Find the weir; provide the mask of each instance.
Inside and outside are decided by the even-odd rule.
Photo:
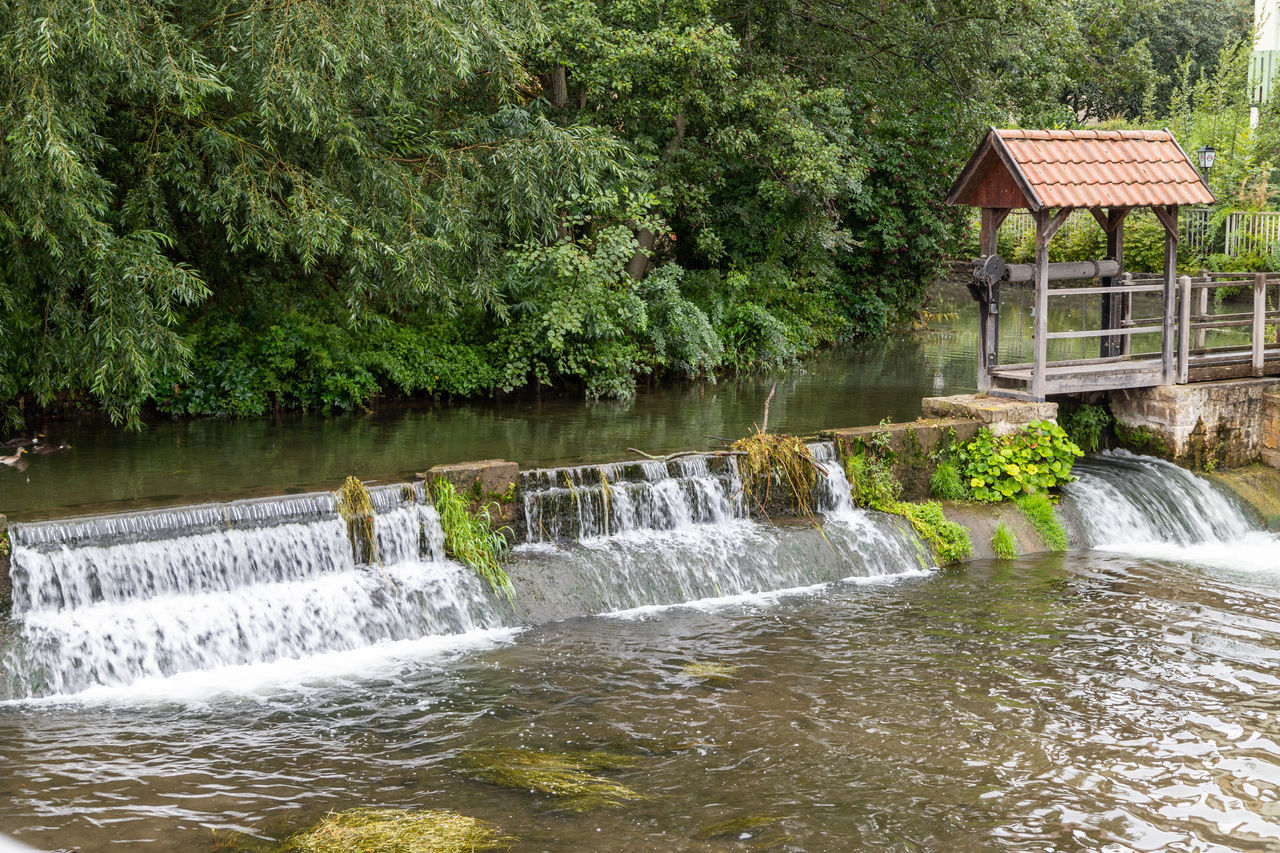
[[[420,485],[373,488],[377,562],[357,565],[346,529],[327,493],[12,525],[14,593],[10,640],[0,657],[1,695],[9,699],[62,695],[238,666],[253,666],[417,639],[531,624],[573,616],[791,588],[855,577],[873,578],[921,572],[932,564],[927,551],[901,518],[855,509],[833,442],[816,442],[809,447],[824,471],[814,498],[823,524],[749,517],[733,459],[715,455],[530,471],[522,475],[523,537],[508,568],[516,590],[514,607],[497,598],[467,569],[445,556],[441,526]],[[1115,452],[1080,464],[1081,480],[1066,487],[1063,503],[1084,546],[1139,540],[1188,544],[1244,536],[1253,528],[1239,508],[1203,480],[1164,462]]]

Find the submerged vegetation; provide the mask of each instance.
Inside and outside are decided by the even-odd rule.
[[[684,664],[680,670],[681,675],[710,686],[728,686],[736,680],[737,666],[716,661],[698,661]]]
[[[329,815],[314,827],[291,836],[279,849],[283,853],[450,853],[475,853],[509,848],[514,840],[489,823],[450,811],[360,808]]]
[[[526,748],[476,747],[464,751],[459,757],[457,767],[461,774],[469,778],[507,788],[532,792],[555,798],[559,807],[575,811],[621,806],[647,797],[630,788],[595,774],[602,771],[632,768],[637,762],[636,758],[597,750],[561,753],[540,751]]]
[[[509,577],[502,567],[502,562],[509,550],[509,544],[501,529],[494,529],[491,508],[494,504],[479,506],[473,513],[470,501],[458,493],[453,484],[446,479],[438,478],[430,486],[432,501],[439,515],[447,552],[469,567],[490,584],[495,593],[503,595],[510,601],[514,596],[514,590]]]

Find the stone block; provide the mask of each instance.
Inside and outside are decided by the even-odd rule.
[[[459,493],[476,497],[486,497],[507,494],[518,481],[519,475],[519,467],[517,463],[501,460],[492,459],[434,466],[423,474],[428,484],[438,478],[442,478],[452,483]]]
[[[974,420],[986,427],[995,435],[1005,435],[1017,432],[1033,421],[1057,419],[1058,403],[1026,401],[984,395],[953,395],[955,396],[923,398],[922,408],[925,418],[961,418]]]
[[[1161,456],[1195,469],[1244,466],[1258,460],[1264,449],[1280,451],[1280,380],[1272,378],[1251,378],[1117,391],[1109,395],[1110,409],[1118,424],[1117,432],[1124,439],[1127,432],[1135,449]]]
[[[975,436],[981,425],[976,420],[956,418],[920,419],[906,423],[878,425],[834,430],[832,435],[846,451],[856,451],[875,440],[878,433],[887,435],[888,446],[895,455],[894,474],[904,487],[904,498],[911,500],[929,497],[929,482],[936,465],[931,457],[947,437],[953,436],[955,444],[965,444]]]

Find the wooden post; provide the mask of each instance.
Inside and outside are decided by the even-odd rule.
[[[1252,348],[1252,376],[1262,376],[1264,371],[1266,309],[1266,277],[1264,273],[1259,273],[1254,276],[1253,289]]]
[[[979,302],[979,335],[977,387],[980,392],[988,391],[991,387],[990,370],[998,364],[999,340],[999,286],[993,288],[993,305]],[[983,207],[980,213],[979,253],[983,256],[998,254],[998,229],[1009,213],[1009,209]]]
[[[1036,229],[1034,266],[1034,305],[1033,362],[1030,393],[1035,400],[1044,401],[1046,394],[1046,385],[1048,325],[1048,275],[1049,271],[1048,244],[1071,212],[1071,208],[1062,208],[1052,215],[1048,209],[1033,212]]]
[[[1107,242],[1106,257],[1115,260],[1123,271],[1123,223],[1128,210],[1124,208],[1109,210],[1104,218],[1099,211],[1093,212],[1105,232]],[[1101,295],[1101,329],[1115,329],[1124,310],[1123,303],[1129,298],[1129,294]],[[1127,342],[1128,336],[1113,335],[1100,337],[1100,357],[1113,357],[1121,354],[1123,342]],[[1102,277],[1100,284],[1105,287],[1113,287],[1117,279],[1113,277]]]
[[[1211,281],[1211,274],[1205,270],[1200,270],[1200,278],[1204,279],[1204,284],[1197,289],[1197,322],[1204,322],[1207,318],[1208,313],[1209,291],[1208,285]],[[1206,337],[1207,331],[1203,326],[1194,330],[1193,345],[1196,349],[1203,349],[1206,344]]]
[[[1186,384],[1188,380],[1189,367],[1192,281],[1189,276],[1183,276],[1178,279],[1180,292],[1178,343],[1178,384]]]
[[[1121,328],[1128,328],[1133,325],[1132,304],[1132,293],[1125,293],[1121,299],[1121,313],[1120,322]],[[1123,335],[1121,345],[1121,355],[1125,357],[1130,356],[1132,335]],[[1126,272],[1121,275],[1121,285],[1128,286],[1133,285],[1133,278],[1131,273]]]
[[[1177,367],[1175,359],[1174,342],[1175,323],[1177,310],[1176,271],[1178,235],[1177,216],[1177,205],[1170,205],[1163,207],[1153,207],[1153,211],[1164,226],[1166,233],[1164,274],[1161,361],[1163,377],[1162,384],[1175,384],[1177,379]]]

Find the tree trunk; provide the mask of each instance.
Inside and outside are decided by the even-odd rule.
[[[627,273],[637,281],[642,279],[650,267],[650,260],[649,255],[655,244],[656,235],[650,230],[642,228],[636,231],[636,237],[639,247],[627,265]]]

